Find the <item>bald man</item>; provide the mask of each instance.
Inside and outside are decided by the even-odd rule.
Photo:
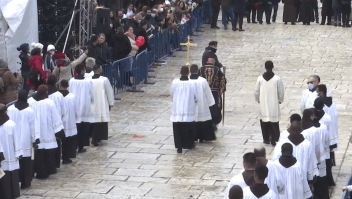
[[[231,189],[230,188],[228,199],[243,199],[243,192],[242,188],[238,185],[233,186]],[[351,188],[352,190],[352,185]]]
[[[209,58],[206,65],[202,67],[201,68],[199,72],[200,72],[200,76],[206,79],[209,85],[215,100],[215,105],[210,108],[213,124],[214,130],[218,129],[217,128],[216,125],[220,123],[222,119],[222,114],[221,114],[223,102],[222,95],[226,90],[226,79],[223,73],[219,68],[215,66],[215,62],[216,62],[214,58]]]

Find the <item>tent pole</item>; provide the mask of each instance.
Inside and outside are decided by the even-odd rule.
[[[70,32],[71,27],[75,13],[75,10],[78,0],[76,0],[75,3],[72,15],[70,22],[68,31],[65,42],[63,50],[63,54],[65,51],[68,39]]]

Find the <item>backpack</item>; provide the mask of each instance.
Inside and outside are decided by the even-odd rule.
[[[9,71],[4,71],[0,76],[0,93],[5,93],[5,86],[4,81],[2,77],[6,72],[7,72]]]

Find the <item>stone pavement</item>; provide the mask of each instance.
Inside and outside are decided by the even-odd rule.
[[[274,72],[282,78],[286,89],[285,102],[281,104],[282,118],[280,125],[282,131],[288,126],[289,116],[294,113],[300,113],[300,100],[302,92],[307,86],[306,82],[309,75],[318,74],[331,92],[339,111],[339,149],[336,155],[337,166],[332,168],[338,186],[332,192],[333,199],[341,198],[341,187],[345,182],[351,170],[352,154],[348,153],[348,137],[352,128],[350,125],[352,92],[349,87],[352,82],[349,76],[352,72],[350,59],[352,47],[352,30],[314,24],[307,26],[299,24],[295,26],[285,25],[281,22],[282,16],[282,6],[279,10],[278,23],[269,25],[244,24],[245,32],[234,32],[230,30],[211,30],[207,24],[204,32],[191,38],[199,45],[192,48],[191,63],[201,64],[201,56],[209,41],[214,40],[219,41],[217,54],[220,60],[227,68],[226,117],[224,126],[219,126],[216,141],[202,143],[192,150],[184,150],[183,154],[177,154],[173,141],[172,124],[169,120],[171,101],[169,90],[172,80],[179,77],[180,66],[185,64],[186,51],[175,52],[176,57],[166,58],[167,64],[155,69],[155,85],[142,85],[143,93],[122,93],[118,95],[122,100],[116,102],[112,112],[112,120],[109,125],[109,141],[103,141],[100,147],[88,147],[87,153],[78,155],[72,165],[62,165],[57,174],[51,176],[46,180],[34,180],[31,188],[22,191],[22,198],[39,199],[45,198],[122,199],[192,198],[207,199],[221,199],[229,180],[242,169],[242,155],[257,146],[262,144],[258,113],[259,106],[254,100],[254,88],[257,77],[264,72],[264,62],[271,59],[275,65]],[[268,155],[273,151],[272,145],[265,145]]]

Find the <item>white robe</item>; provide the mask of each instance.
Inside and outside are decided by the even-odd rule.
[[[195,120],[196,122],[200,121],[202,122],[207,121],[212,119],[209,107],[214,105],[215,103],[215,101],[208,83],[206,79],[202,77],[199,76],[198,79],[190,79],[190,81],[194,81],[197,83],[198,87],[198,100],[196,108],[196,118]]]
[[[64,105],[64,97],[61,92],[57,91],[53,93],[48,96],[48,98],[52,100],[54,103],[58,113],[60,116],[61,120],[63,120],[64,114],[67,112]]]
[[[312,195],[307,179],[303,177],[302,171],[302,167],[299,161],[298,160],[295,164],[288,168],[285,167],[280,164],[279,159],[274,162],[276,166],[276,174],[278,178],[282,178],[285,183],[285,192],[283,195],[279,195],[279,199],[305,199],[311,197]]]
[[[189,81],[182,81],[179,79],[175,79],[172,84],[170,93],[173,99],[172,112],[170,119],[171,122],[194,122],[196,118],[196,104],[198,100],[198,87],[196,82],[188,80]]]
[[[290,134],[287,130],[288,129],[284,130],[284,131],[280,133],[280,136],[279,141],[280,141],[288,137]]]
[[[60,115],[58,113],[55,105],[53,101],[47,98],[39,101],[37,101],[32,97],[28,99],[28,103],[30,107],[34,110],[35,114],[35,130],[40,132],[40,143],[38,146],[39,149],[53,149],[58,147],[56,139],[55,134],[64,129],[61,119]]]
[[[229,199],[229,192],[232,187],[236,185],[240,186],[242,189],[246,187],[248,187],[248,186],[244,180],[242,173],[242,172],[239,174],[238,174],[231,178],[231,179],[224,195],[224,199]]]
[[[66,114],[64,114],[63,123],[65,134],[66,137],[71,137],[77,135],[76,116],[75,110],[76,106],[75,96],[71,93],[70,93],[64,97],[64,103],[66,111]]]
[[[323,117],[319,120],[319,123],[325,125],[327,129],[327,133],[329,138],[329,145],[330,147],[331,137],[332,137],[330,133],[331,122],[331,118],[326,112]],[[326,159],[330,159],[330,150],[328,146],[325,146],[326,150],[325,153],[325,157]]]
[[[16,124],[11,120],[7,120],[4,124],[0,126],[0,142],[2,146],[3,150],[3,154],[5,158],[6,159],[1,162],[1,169],[4,171],[11,171],[19,169],[19,158],[21,154],[21,149],[19,137],[16,131]]]
[[[301,108],[301,112],[303,115],[303,111],[306,109],[314,108],[314,102],[317,97],[318,99],[318,95],[316,91],[312,92],[308,90],[310,89],[305,89],[302,94],[301,103],[300,110]],[[331,97],[331,95],[329,91],[327,91],[327,96],[330,97]]]
[[[15,106],[16,105],[12,105],[7,109],[7,113],[11,120],[15,122],[16,126],[16,134],[19,138],[19,142],[21,146],[21,150],[20,154],[24,157],[31,157],[32,154],[33,144],[36,140],[40,138],[40,133],[38,129],[35,129],[35,115],[34,110],[30,107],[28,107],[22,110],[17,109]]]
[[[72,78],[69,82],[69,92],[73,94],[74,94],[76,101],[77,106],[75,107],[76,119],[76,123],[87,122],[94,122],[94,118],[91,109],[91,104],[94,103],[94,88],[92,80],[90,78],[80,79],[76,79]]]
[[[325,113],[329,115],[331,118],[330,126],[329,129],[330,145],[338,144],[338,115],[336,105],[335,103],[332,103],[330,107],[329,107],[325,105],[323,109]],[[337,148],[334,148],[334,150],[335,152]]]
[[[94,71],[92,71],[89,73],[86,72],[84,76],[86,78],[92,78],[94,75]]]
[[[115,101],[114,98],[114,94],[113,89],[108,78],[101,76],[100,77],[96,79],[92,79],[93,84],[94,88],[94,103],[91,104],[91,110],[93,114],[94,118],[94,122],[108,122],[110,121],[109,110],[109,106],[113,106]]]
[[[268,169],[268,175],[266,179],[265,180],[265,184],[267,184],[270,190],[271,190],[276,194],[274,195],[284,194],[285,190],[285,182],[282,181],[282,178],[277,178],[276,173],[276,167],[274,162],[270,160],[269,159],[266,165],[266,166]]]
[[[315,127],[313,126],[309,128],[302,131],[301,133],[304,137],[306,139],[310,142],[312,147],[314,151],[314,152],[317,162],[319,162],[319,158],[317,154],[318,152],[319,154],[319,143],[318,143],[320,138],[319,136],[318,129]]]
[[[280,157],[281,157],[281,148],[284,143],[290,143],[293,147],[293,155],[301,164],[303,173],[302,174],[306,180],[313,180],[314,175],[319,175],[317,165],[317,161],[316,157],[315,152],[310,142],[306,139],[298,145],[297,146],[291,142],[288,138],[286,138],[276,144],[273,154],[273,161],[274,161]]]
[[[276,75],[268,81],[265,80],[262,75],[258,77],[257,82],[255,88],[255,100],[260,103],[260,119],[264,122],[278,122],[281,118],[281,114],[280,110],[279,103],[282,103],[284,100],[284,93],[285,91],[283,83],[280,77]]]
[[[264,196],[263,196],[259,198],[254,195],[250,189],[250,187],[245,187],[243,190],[243,199],[276,199],[278,198],[274,191],[273,191],[269,188],[268,194],[267,192]]]

